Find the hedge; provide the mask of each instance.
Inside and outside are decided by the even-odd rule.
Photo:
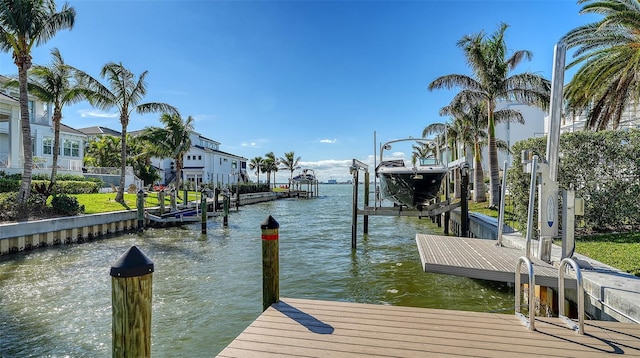
[[[640,228],[640,130],[633,129],[621,131],[601,131],[597,132],[585,131],[562,133],[559,143],[558,186],[560,190],[566,190],[572,186],[577,196],[583,198],[585,203],[585,214],[582,221],[585,230],[598,232],[629,231]],[[519,228],[526,228],[530,175],[524,172],[521,163],[515,163],[508,173],[508,183],[510,195],[514,203],[514,210]],[[516,157],[525,149],[532,150],[543,161],[546,153],[546,137],[528,139],[517,143],[511,149]],[[537,223],[537,202],[534,217]]]

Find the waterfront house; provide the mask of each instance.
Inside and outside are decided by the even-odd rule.
[[[0,75],[0,170],[10,174],[23,172],[24,155],[20,119],[19,89],[4,86],[8,78]],[[33,163],[33,173],[50,173],[53,163],[53,150],[54,132],[52,120],[52,105],[40,101],[33,96],[29,96],[28,102],[31,128]],[[59,155],[57,164],[59,173],[82,174],[82,161],[84,154],[86,135],[61,123],[60,130],[60,142]]]
[[[193,189],[198,190],[203,183],[208,184],[214,187],[222,187],[235,184],[239,182],[243,183],[248,181],[248,177],[246,168],[247,164],[247,158],[237,155],[225,152],[220,150],[220,143],[216,141],[203,136],[199,132],[191,131],[190,136],[192,145],[188,152],[183,156],[182,181]],[[160,176],[160,183],[164,185],[168,185],[175,179],[176,173],[175,163],[172,158],[152,158],[151,163],[157,169]],[[132,136],[139,135],[143,130],[129,132]]]

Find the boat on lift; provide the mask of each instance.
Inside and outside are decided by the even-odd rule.
[[[292,178],[293,183],[314,183],[316,180],[315,174],[313,170],[314,169],[303,169],[301,174],[297,175]]]
[[[390,141],[383,144],[380,151],[380,163],[376,168],[376,175],[380,181],[380,194],[382,199],[387,199],[398,205],[420,210],[436,197],[440,189],[442,181],[448,170],[441,162],[438,148],[435,142],[429,139],[410,138]],[[390,150],[393,143],[407,141],[413,141],[422,146],[428,146],[433,152],[424,158],[417,158],[412,162],[407,164],[403,159],[385,158],[384,152]]]

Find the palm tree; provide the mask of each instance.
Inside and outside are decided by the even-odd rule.
[[[112,167],[117,167],[120,162],[119,150],[121,138],[119,137],[108,135],[103,135],[89,142],[85,153],[84,162],[85,166],[105,167],[103,168]]]
[[[129,121],[132,111],[141,114],[164,112],[173,115],[179,115],[178,109],[168,104],[157,102],[140,103],[146,94],[147,90],[145,78],[149,71],[144,71],[135,81],[134,74],[120,63],[109,62],[103,66],[99,76],[107,80],[109,87],[106,87],[89,75],[79,75],[80,83],[84,84],[85,95],[91,104],[102,110],[109,110],[115,107],[119,111],[121,127],[121,147],[120,184],[115,200],[124,204],[124,192],[127,148],[126,141]]]
[[[253,170],[255,169],[256,170],[257,182],[259,185],[259,176],[262,169],[263,164],[264,160],[263,158],[258,156],[258,157],[253,158],[249,163],[249,168]]]
[[[301,158],[299,156],[295,158],[295,154],[292,150],[291,152],[286,152],[284,156],[279,159],[280,164],[283,165],[283,169],[286,169],[290,171],[290,179],[291,181],[293,177],[293,173],[298,167],[299,162]]]
[[[267,182],[270,188],[271,182],[271,173],[273,173],[274,181],[274,185],[275,183],[275,174],[278,170],[278,161],[275,156],[274,152],[270,152],[265,154],[265,156],[262,167],[262,172],[267,173]]]
[[[640,50],[638,46],[640,27],[640,5],[637,0],[581,0],[577,2],[585,4],[580,14],[601,14],[605,16],[602,20],[578,27],[564,36],[568,48],[575,48],[574,59],[566,68],[570,68],[582,64],[566,87],[565,97],[569,111],[575,114],[588,113],[585,128],[606,129],[610,123],[614,130],[618,128],[624,111],[632,105],[636,105],[640,94]]]
[[[53,59],[53,63],[48,66],[36,65],[29,71],[29,75],[28,91],[44,103],[51,103],[53,106],[52,120],[54,128],[54,141],[53,145],[51,177],[49,186],[47,190],[50,193],[56,181],[57,170],[57,166],[60,144],[60,124],[63,116],[62,109],[65,105],[77,103],[84,99],[80,90],[76,87],[72,77],[81,71],[65,63],[58,49],[54,47],[51,51]],[[18,80],[9,80],[5,86],[19,86]]]
[[[487,112],[487,120],[490,184],[490,202],[489,207],[494,208],[499,205],[499,170],[497,152],[497,143],[495,135],[495,118],[494,114],[497,100],[506,100],[536,106],[545,109],[549,106],[550,86],[549,81],[538,75],[526,72],[509,76],[510,72],[514,69],[525,59],[529,59],[533,56],[529,51],[523,50],[515,51],[511,56],[507,58],[507,48],[504,37],[508,25],[503,23],[491,36],[486,37],[483,31],[476,34],[464,36],[457,44],[463,51],[467,62],[476,78],[465,75],[453,74],[439,77],[429,84],[429,90],[445,88],[461,87],[464,97],[474,102],[485,102],[485,108]]]
[[[165,127],[147,127],[140,138],[148,142],[150,155],[162,158],[170,158],[174,160],[177,175],[176,182],[176,188],[181,188],[182,171],[184,164],[184,155],[190,150],[192,142],[190,136],[194,129],[194,119],[190,116],[184,121],[178,113],[163,113],[160,118],[160,121]]]
[[[412,164],[415,165],[418,159],[422,158],[435,157],[435,147],[430,145],[424,142],[418,142],[418,144],[412,146]]]
[[[30,118],[28,104],[28,71],[32,65],[31,51],[33,46],[43,44],[49,40],[60,30],[72,28],[75,20],[75,10],[65,3],[60,11],[56,13],[56,6],[54,0],[0,0],[0,48],[6,52],[12,51],[14,62],[18,69],[19,93],[20,113],[24,159],[22,180],[18,195],[18,203],[25,203],[31,191],[32,164],[32,150]]]

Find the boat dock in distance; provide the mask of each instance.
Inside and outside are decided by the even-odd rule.
[[[475,357],[603,357],[609,355],[640,357],[640,330],[637,324],[601,321],[585,321],[585,335],[579,335],[558,318],[536,318],[536,331],[530,331],[516,315],[353,303],[283,298],[269,308],[220,353],[218,357],[432,357],[454,356]]]

